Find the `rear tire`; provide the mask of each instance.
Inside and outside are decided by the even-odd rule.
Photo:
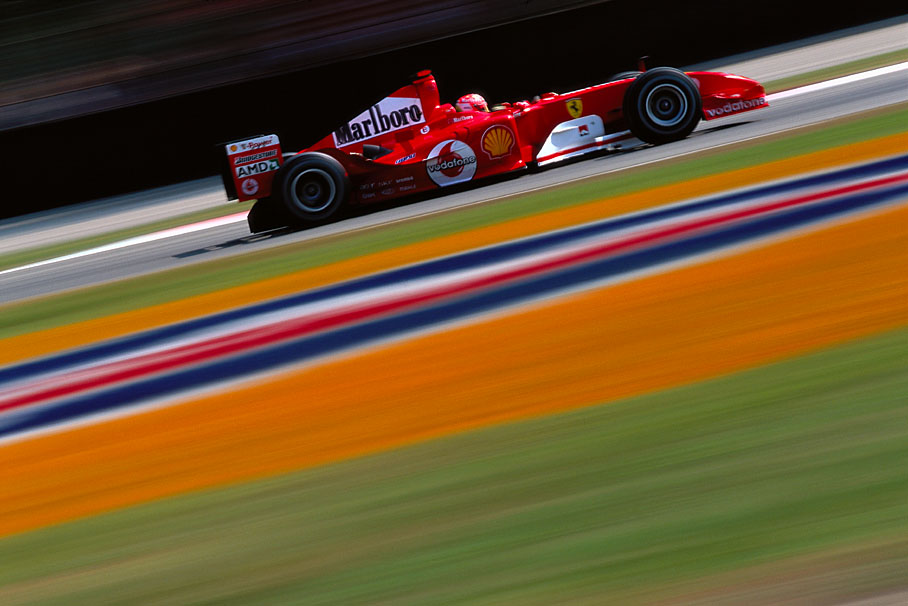
[[[280,195],[283,205],[292,218],[303,224],[325,221],[332,216],[341,208],[348,198],[350,187],[344,168],[337,160],[327,155],[315,152],[296,155],[280,169],[275,179],[276,192]]]
[[[661,144],[682,139],[688,136],[699,122],[702,112],[702,105],[699,91],[696,85],[686,74],[674,68],[660,67],[645,72],[638,76],[628,88],[624,96],[623,110],[631,131],[639,139],[647,143]]]

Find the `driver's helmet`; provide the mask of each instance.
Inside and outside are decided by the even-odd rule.
[[[480,95],[475,93],[472,93],[461,96],[457,101],[456,106],[459,111],[477,111],[488,112],[489,109],[485,99]]]

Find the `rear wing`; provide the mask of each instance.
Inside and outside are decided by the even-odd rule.
[[[272,184],[275,172],[282,166],[282,155],[279,138],[275,134],[261,135],[251,138],[228,142],[217,146],[218,154],[220,158],[220,172],[225,188],[228,200],[236,200],[243,201],[264,198],[271,194]]]

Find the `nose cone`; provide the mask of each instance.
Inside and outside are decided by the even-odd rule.
[[[703,114],[704,119],[709,120],[730,115],[763,108],[768,106],[764,87],[756,80],[738,75],[714,72],[688,72],[688,76],[695,82],[701,94]]]

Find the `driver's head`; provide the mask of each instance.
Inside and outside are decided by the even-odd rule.
[[[456,106],[459,111],[477,111],[488,112],[489,110],[488,106],[485,100],[481,95],[475,93],[471,93],[462,96],[457,101]]]

